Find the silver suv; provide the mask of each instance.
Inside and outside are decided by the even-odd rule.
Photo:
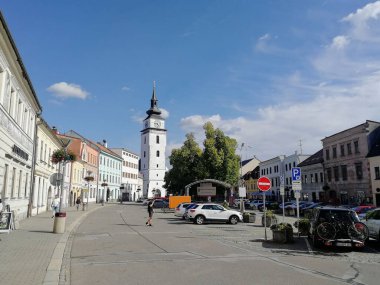
[[[207,221],[208,222],[215,222],[215,221],[231,223],[232,224],[236,224],[243,221],[243,218],[241,213],[237,211],[233,210],[229,210],[218,204],[210,203],[201,204],[197,205],[197,207],[189,209],[187,214],[189,219],[195,223],[200,225]]]

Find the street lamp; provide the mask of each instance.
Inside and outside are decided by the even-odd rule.
[[[100,185],[103,187],[102,200],[102,206],[104,206],[105,194],[105,189],[106,191],[105,187],[109,186],[108,185],[106,182],[106,180],[103,180],[103,183]]]

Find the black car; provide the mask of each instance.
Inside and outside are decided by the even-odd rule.
[[[155,199],[153,204],[153,208],[163,208],[168,207],[168,202],[166,200],[160,199]]]
[[[309,233],[309,237],[312,241],[314,247],[324,246],[333,247],[331,246],[342,247],[350,247],[363,248],[368,235],[368,229],[365,224],[361,223],[355,211],[343,208],[327,207],[314,208],[310,220],[311,225]]]

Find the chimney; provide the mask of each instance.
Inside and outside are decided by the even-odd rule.
[[[105,140],[103,140],[103,146],[107,148],[107,141]]]
[[[56,127],[54,125],[52,128],[52,132],[57,135],[59,134],[59,133]]]

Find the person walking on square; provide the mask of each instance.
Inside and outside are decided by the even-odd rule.
[[[153,209],[153,205],[154,201],[152,199],[148,204],[148,209],[147,207],[148,215],[149,215],[148,219],[146,223],[147,226],[152,226],[152,223],[151,223],[154,211]]]
[[[79,209],[79,207],[81,203],[81,200],[79,196],[76,200],[76,204],[77,212]]]
[[[59,211],[59,207],[60,201],[58,197],[59,196],[55,196],[55,198],[52,202],[51,206],[53,213],[53,214],[52,218],[54,218],[56,213]]]

